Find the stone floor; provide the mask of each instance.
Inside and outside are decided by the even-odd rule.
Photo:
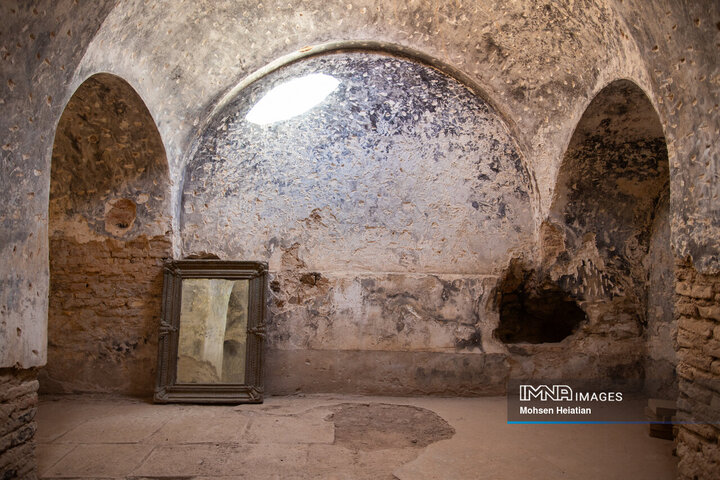
[[[37,453],[41,477],[46,478],[287,479],[586,479],[675,479],[676,465],[672,442],[648,437],[646,425],[507,425],[505,398],[392,398],[328,395],[267,398],[263,405],[225,406],[155,405],[135,399],[93,396],[42,397],[38,414]]]

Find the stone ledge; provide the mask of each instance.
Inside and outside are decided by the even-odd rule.
[[[336,393],[382,395],[422,395],[467,396],[504,395],[509,368],[504,354],[475,354],[424,352],[380,351],[304,350],[267,350],[266,355],[265,372],[266,392],[272,395],[283,395],[301,393]]]

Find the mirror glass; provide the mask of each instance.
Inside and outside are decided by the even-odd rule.
[[[177,383],[188,384],[245,384],[246,340],[247,336],[249,279],[235,280],[212,278],[191,278],[182,281],[177,364]]]

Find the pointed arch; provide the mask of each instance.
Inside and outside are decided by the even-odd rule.
[[[591,317],[585,335],[609,335],[614,341],[608,352],[619,358],[627,352],[626,374],[644,379],[647,390],[653,395],[672,395],[676,388],[673,328],[673,262],[670,247],[669,201],[670,187],[667,143],[659,116],[648,96],[635,82],[620,78],[606,85],[589,104],[575,129],[564,156],[557,178],[555,193],[548,218],[541,227],[542,269],[561,283],[563,289],[580,303]]]
[[[124,79],[110,73],[98,73],[86,79],[70,98],[58,122],[53,145],[49,207],[50,290],[48,324],[48,365],[39,375],[43,392],[116,392],[145,395],[152,391],[156,353],[156,322],[160,309],[162,259],[171,256],[170,183],[166,153],[156,125],[141,97]]]

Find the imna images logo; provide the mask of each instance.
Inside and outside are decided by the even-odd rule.
[[[573,392],[572,388],[566,385],[554,385],[550,386],[546,385],[538,385],[536,386],[523,384],[519,386],[519,400],[521,401],[528,402],[533,400],[546,401],[573,401]]]

